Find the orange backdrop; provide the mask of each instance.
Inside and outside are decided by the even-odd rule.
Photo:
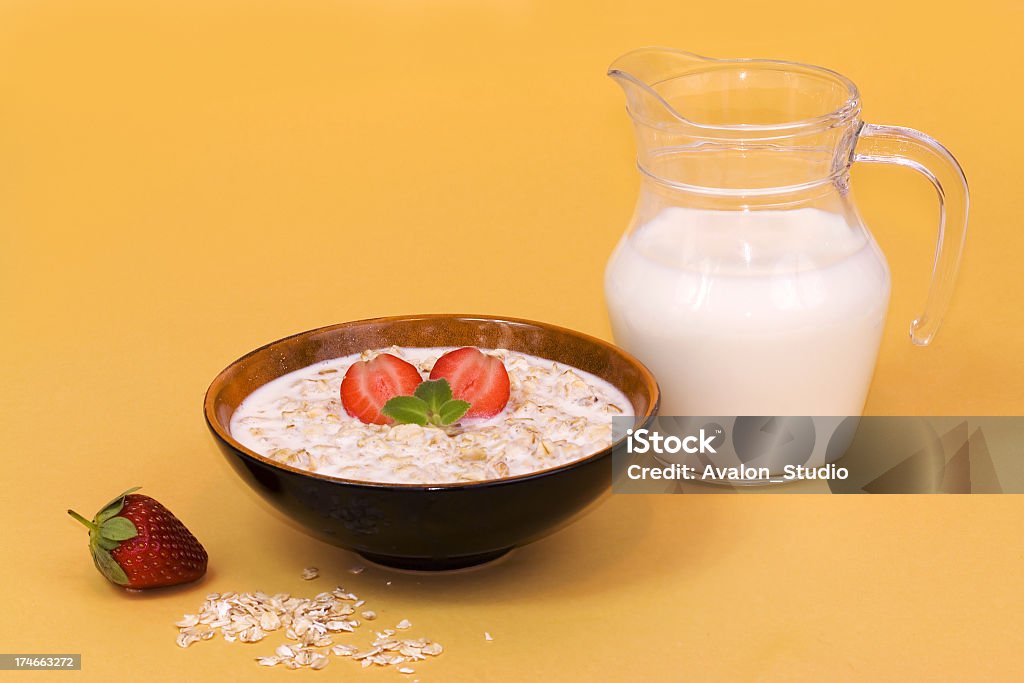
[[[1020,679],[1023,669],[1020,497],[905,497],[751,496],[613,497],[583,521],[490,567],[464,575],[413,576],[372,568],[355,577],[345,571],[357,558],[304,536],[251,495],[222,462],[202,424],[200,402],[207,383],[226,363],[257,345],[310,327],[376,315],[448,311],[493,313],[539,319],[609,337],[600,284],[604,263],[628,220],[637,188],[631,135],[620,92],[603,74],[612,58],[638,45],[670,45],[713,56],[762,56],[818,63],[848,75],[862,88],[865,120],[917,127],[944,142],[961,160],[972,186],[974,211],[959,290],[935,346],[911,348],[905,330],[923,301],[934,243],[936,208],[931,186],[909,171],[876,166],[854,170],[855,194],[893,269],[893,304],[867,411],[876,414],[1018,414],[1024,407],[1019,157],[1021,3],[980,0],[955,10],[921,2],[625,3],[438,0],[138,1],[8,0],[0,5],[0,341],[0,395],[6,463],[2,506],[7,557],[0,567],[0,649],[10,652],[83,652],[85,679],[214,680],[279,675],[250,661],[273,647],[212,642],[179,651],[172,623],[211,590],[315,591],[340,582],[375,602],[384,619],[407,619],[449,649],[413,676],[424,681],[616,679]],[[207,544],[212,571],[201,585],[145,596],[125,596],[105,584],[89,563],[84,532],[63,513],[68,505],[87,512],[134,483],[168,503]],[[328,670],[371,681],[399,675],[338,661]],[[323,569],[316,585],[301,582],[299,571],[312,563]]]

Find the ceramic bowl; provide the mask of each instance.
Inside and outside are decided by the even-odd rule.
[[[504,348],[558,361],[590,372],[618,387],[632,403],[636,428],[648,424],[656,413],[660,394],[655,378],[637,359],[611,344],[572,330],[528,320],[468,315],[421,315],[381,318],[344,323],[307,331],[270,343],[237,359],[216,376],[205,395],[204,411],[207,424],[220,449],[237,473],[269,503],[322,539],[384,565],[425,570],[458,568],[493,560],[514,548],[545,536],[574,519],[609,490],[612,474],[611,447],[574,462],[534,473],[491,481],[430,485],[379,483],[343,479],[305,471],[271,460],[239,444],[228,431],[233,412],[251,392],[275,378],[314,363],[367,350],[386,347],[477,346],[483,348]]]

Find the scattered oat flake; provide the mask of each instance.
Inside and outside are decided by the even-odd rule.
[[[409,667],[402,667],[398,669],[398,672],[402,674],[411,674],[415,673],[415,670]]]
[[[365,569],[365,567],[360,565],[352,566],[348,571],[352,574],[357,575],[362,573]]]
[[[177,641],[178,646],[182,648],[187,648],[192,644],[200,640],[199,636],[183,633],[178,636]]]
[[[266,667],[282,666],[289,669],[308,668],[319,670],[329,665],[331,656],[348,657],[359,662],[364,669],[371,666],[394,667],[402,673],[412,673],[413,669],[405,665],[438,655],[443,651],[441,645],[425,638],[399,640],[398,631],[412,628],[411,620],[403,619],[394,627],[375,632],[376,639],[368,646],[359,647],[353,644],[334,644],[332,638],[340,632],[355,632],[361,622],[351,616],[355,614],[354,602],[361,606],[363,602],[340,586],[311,598],[297,597],[286,593],[268,594],[260,591],[248,593],[210,593],[197,613],[184,615],[176,624],[178,632],[176,643],[184,649],[199,641],[213,639],[219,632],[226,642],[257,643],[276,631],[291,642],[278,644],[271,656],[262,655],[254,658],[258,665]],[[373,610],[364,610],[360,615],[368,622],[378,616]]]
[[[484,635],[485,641],[493,641],[493,637],[492,636],[489,632],[485,632]]]
[[[303,569],[302,574],[302,579],[307,580],[312,580],[318,578],[319,574],[319,568],[312,566]]]
[[[276,612],[266,611],[260,617],[260,626],[265,631],[273,631],[279,629],[281,625],[281,621],[279,616]]]

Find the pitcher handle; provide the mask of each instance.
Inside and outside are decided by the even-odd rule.
[[[910,337],[913,344],[924,346],[932,341],[949,306],[966,239],[969,207],[969,189],[961,166],[946,148],[930,136],[913,129],[895,126],[864,124],[859,132],[853,161],[895,164],[911,168],[928,178],[937,191],[939,203],[938,235],[930,286],[923,311],[910,325]]]

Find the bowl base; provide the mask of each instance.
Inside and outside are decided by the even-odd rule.
[[[510,547],[485,553],[455,557],[439,558],[394,556],[363,552],[358,553],[364,558],[377,564],[394,568],[418,571],[440,571],[460,569],[491,562],[503,556],[513,549]]]

